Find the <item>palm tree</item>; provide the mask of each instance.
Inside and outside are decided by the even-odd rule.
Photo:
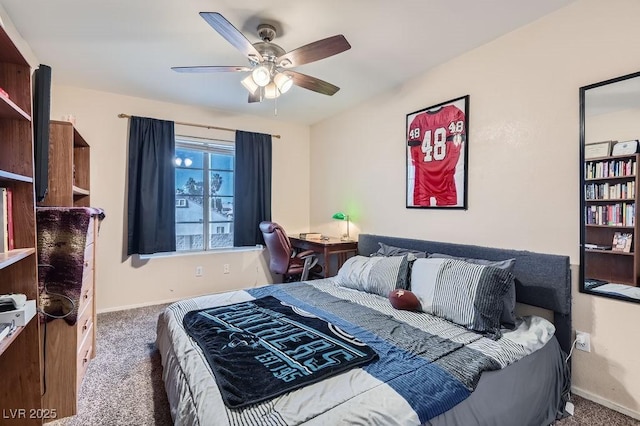
[[[215,196],[222,186],[223,180],[220,174],[216,173],[211,176],[210,189],[211,195]],[[214,197],[214,204],[216,212],[221,212],[222,208],[222,202],[220,198]]]
[[[184,191],[188,194],[197,194],[197,186],[198,188],[197,182],[192,178],[194,177],[190,177],[184,185]]]
[[[216,195],[218,191],[219,191],[223,182],[223,180],[220,174],[216,173],[211,176],[211,178],[210,187],[212,195]]]

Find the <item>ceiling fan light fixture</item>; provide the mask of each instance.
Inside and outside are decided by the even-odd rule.
[[[273,99],[279,97],[281,93],[277,86],[274,82],[270,82],[264,89],[264,97],[268,99]]]
[[[244,78],[241,82],[242,84],[251,94],[255,95],[260,86],[257,85],[254,80],[251,74]]]
[[[255,83],[259,86],[264,87],[268,85],[271,81],[271,74],[269,68],[263,65],[262,65],[255,68],[252,72],[252,77]]]
[[[279,72],[275,74],[274,81],[280,93],[285,93],[292,87],[293,83],[293,79],[289,76],[285,74]]]

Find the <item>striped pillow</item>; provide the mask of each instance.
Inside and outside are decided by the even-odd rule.
[[[501,317],[501,324],[511,329],[515,328],[516,317],[514,312],[516,304],[516,299],[515,280],[503,297],[503,309]],[[428,256],[434,258],[455,258],[459,260],[463,260],[470,263],[492,266],[512,272],[515,265],[516,259],[514,258],[499,261],[495,261],[484,259],[470,258],[466,258],[437,253],[433,253]]]
[[[513,283],[513,275],[509,272],[493,266],[474,264],[454,259],[433,259],[419,259],[414,262],[411,279],[412,285],[411,291],[418,296],[424,311],[441,317],[472,330],[484,333],[496,339],[501,336],[500,327],[500,321],[503,305],[502,301],[503,297]]]
[[[353,256],[346,261],[341,267],[337,275],[336,280],[338,284],[344,287],[351,288],[387,297],[390,292],[398,288],[403,289],[407,288],[408,263],[407,256],[377,257]]]

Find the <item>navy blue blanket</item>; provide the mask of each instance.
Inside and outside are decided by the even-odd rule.
[[[422,313],[403,312],[409,317],[424,319],[423,328],[417,328],[382,312],[386,306],[393,311],[386,298],[331,286],[325,286],[302,283],[295,283],[284,286],[268,286],[246,290],[255,298],[273,296],[287,304],[294,305],[339,327],[374,349],[379,355],[378,359],[362,367],[364,371],[385,383],[407,401],[417,414],[422,423],[448,410],[468,397],[476,386],[482,372],[500,369],[499,362],[462,342],[471,343],[481,339],[493,348],[494,356],[502,357],[496,346],[500,344],[447,321]],[[357,303],[351,299],[356,297],[361,300]],[[379,309],[374,309],[364,306],[368,304]],[[455,341],[445,336],[456,336]]]
[[[229,408],[238,408],[257,403],[367,363],[377,358],[376,352],[360,341],[334,325],[270,296],[266,296],[259,299],[231,305],[188,312],[183,319],[184,329],[201,347],[214,374],[224,402]]]

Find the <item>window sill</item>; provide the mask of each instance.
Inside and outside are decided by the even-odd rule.
[[[214,249],[206,251],[187,251],[167,252],[151,254],[138,255],[139,259],[144,260],[159,258],[170,257],[190,256],[197,255],[213,255],[221,253],[249,252],[254,251],[261,251],[265,247],[261,245],[257,245],[252,247],[233,247],[217,249]]]

